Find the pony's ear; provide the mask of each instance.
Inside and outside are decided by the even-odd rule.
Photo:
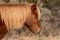
[[[31,14],[34,14],[36,18],[38,18],[37,11],[36,13],[37,7],[36,3],[35,5],[34,3],[31,7]]]
[[[34,4],[31,6],[32,11],[35,11],[36,10],[36,6],[38,5]]]
[[[37,18],[39,21],[41,17],[40,11],[37,5],[35,4],[34,3],[31,7],[32,14],[34,14]]]

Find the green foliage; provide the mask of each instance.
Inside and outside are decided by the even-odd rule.
[[[27,1],[29,3],[33,3],[37,4],[38,0],[19,0],[19,2],[23,2]]]
[[[51,11],[53,16],[57,11],[58,9],[59,6],[60,8],[60,0],[42,0],[43,5],[41,6],[44,8],[49,8]]]
[[[42,8],[43,7],[49,7],[50,3],[51,5],[51,0],[42,0],[43,4]]]
[[[21,0],[18,1],[21,2]]]
[[[19,2],[25,2],[27,0],[19,0]]]
[[[43,7],[48,7],[52,5],[60,6],[60,0],[42,0],[43,4]]]
[[[11,1],[9,0],[3,0],[4,2],[9,3]]]
[[[26,0],[30,3],[35,3],[36,5],[38,0]]]
[[[56,3],[57,6],[60,6],[60,0],[58,0]]]

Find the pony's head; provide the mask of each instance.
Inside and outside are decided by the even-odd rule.
[[[41,31],[41,26],[39,21],[41,17],[40,14],[41,16],[40,11],[36,5],[34,3],[31,7],[31,14],[27,19],[25,23],[26,26],[33,32],[37,33]]]

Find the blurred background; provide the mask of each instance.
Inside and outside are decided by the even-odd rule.
[[[8,33],[6,35],[3,39],[4,40],[60,40],[60,0],[0,0],[0,3],[33,3],[37,4],[41,12],[41,16],[42,14],[40,22],[41,24],[42,29],[40,33],[39,34],[35,34],[31,32],[28,28],[24,27],[21,29],[11,31]]]

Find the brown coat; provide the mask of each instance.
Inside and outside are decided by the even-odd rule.
[[[41,30],[40,25],[39,26],[40,12],[38,8],[35,4],[0,4],[0,29],[2,29],[0,30],[1,33],[1,30],[5,31],[5,34],[7,31],[13,30],[13,29],[19,29],[19,28],[22,28],[23,24],[25,24],[32,32],[39,32]],[[4,29],[4,30],[3,29]]]

